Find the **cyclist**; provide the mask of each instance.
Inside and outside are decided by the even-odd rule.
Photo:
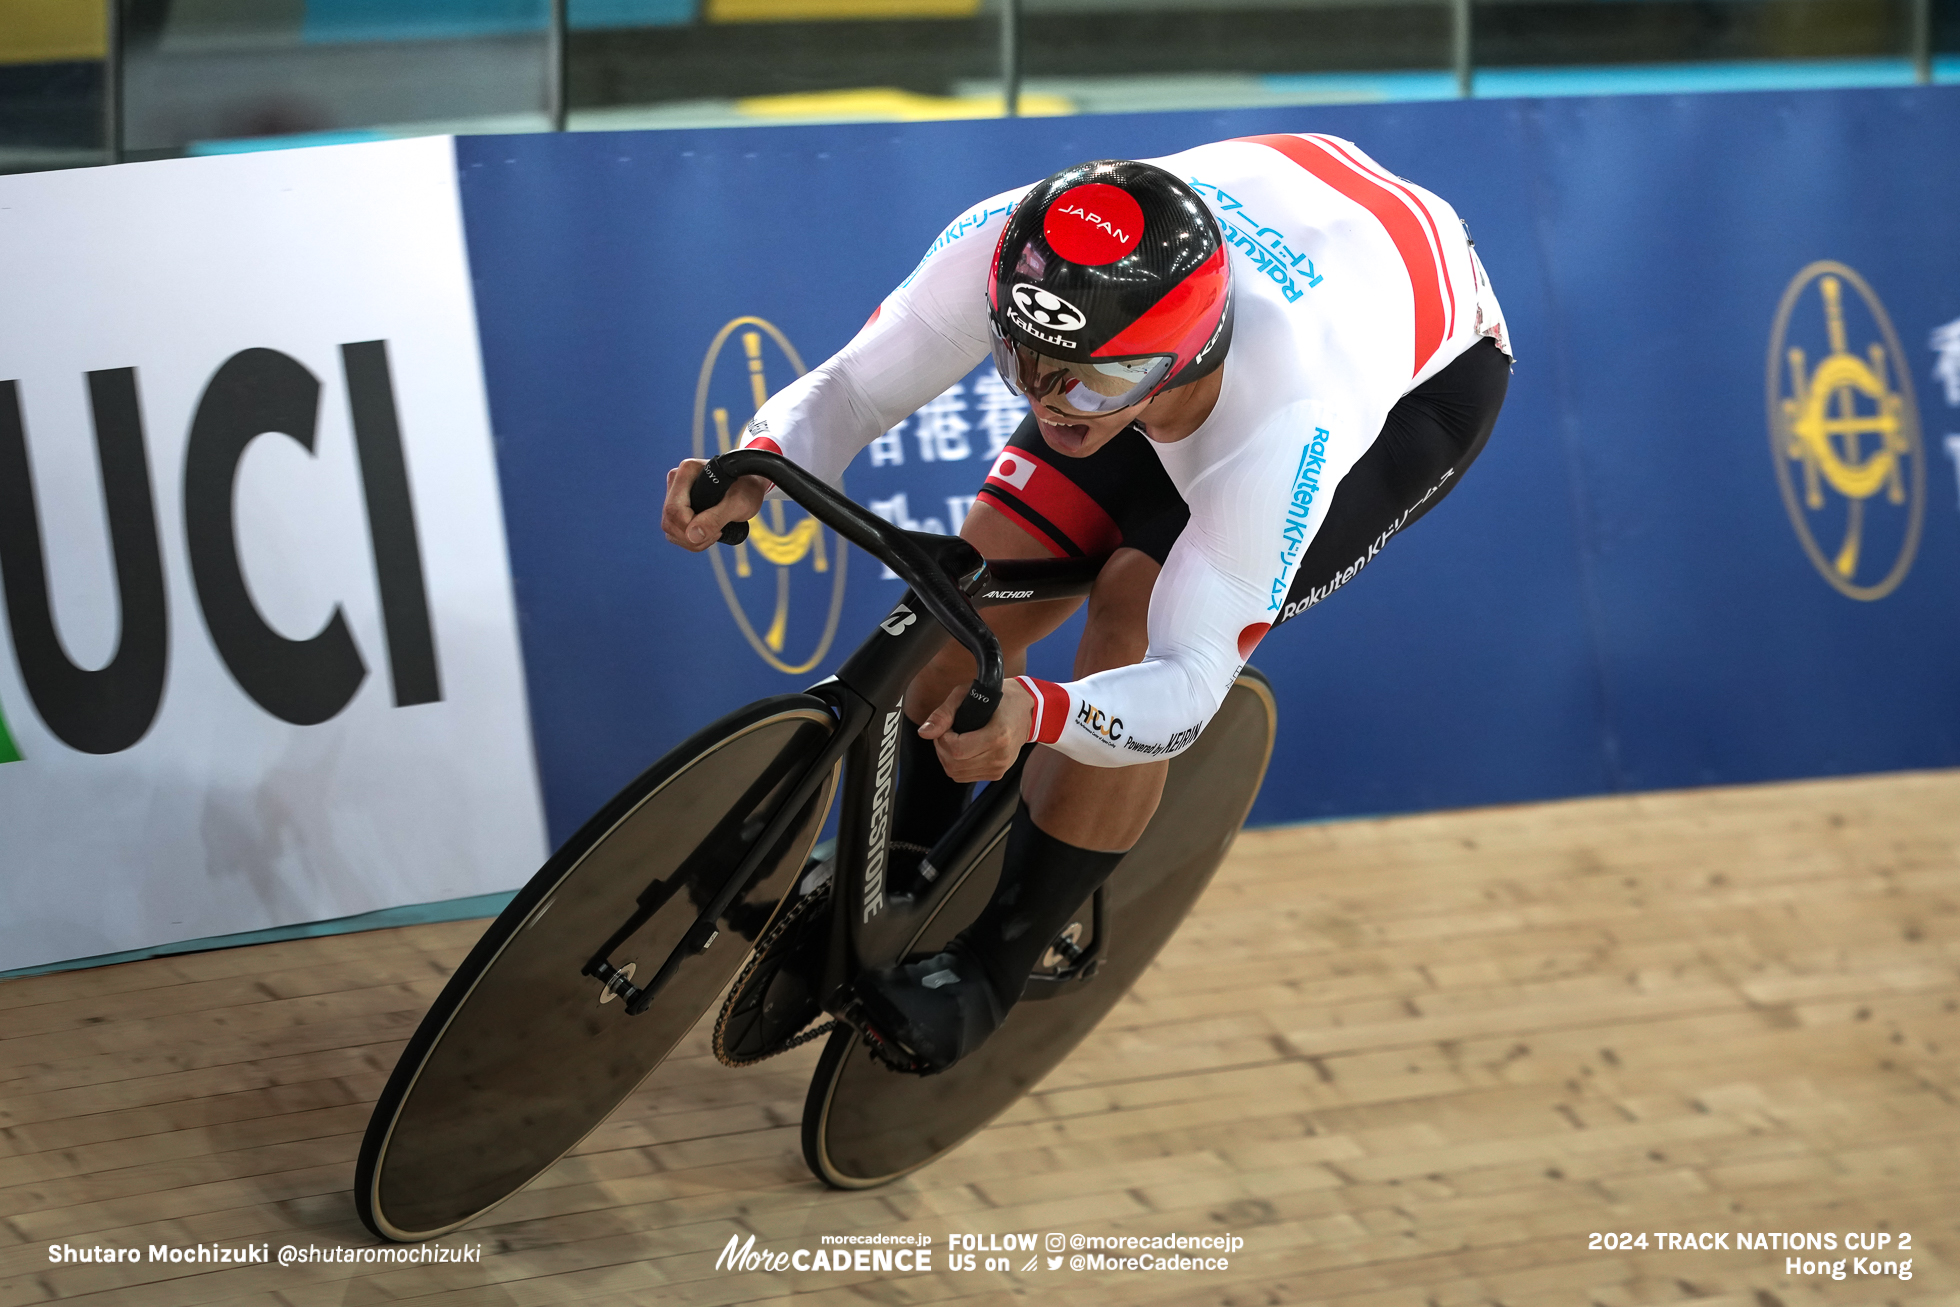
[[[924,1072],[943,1070],[996,1030],[1053,939],[1143,832],[1162,792],[1168,761],[1196,739],[1260,639],[1349,581],[1388,540],[1447,495],[1486,442],[1509,384],[1510,346],[1500,308],[1463,224],[1441,198],[1389,173],[1350,142],[1322,135],[1279,135],[1219,142],[1151,161],[1090,161],[982,202],[949,227],[849,345],[761,406],[742,443],[778,451],[834,482],[858,450],[965,375],[990,350],[1006,384],[1029,399],[1031,413],[992,466],[960,534],[990,558],[1108,555],[1092,591],[1071,682],[1054,684],[1024,674],[1026,648],[1060,624],[1081,600],[989,609],[1012,678],[988,727],[959,735],[949,725],[975,668],[964,648],[952,643],[910,685],[892,851],[922,856],[966,803],[971,782],[998,778],[1034,742],[994,898],[942,954],[861,975],[856,992],[873,1033]],[[669,474],[662,530],[685,549],[707,549],[725,522],[753,517],[769,488],[759,477],[740,478],[717,508],[693,515],[686,493],[702,464],[689,459]]]

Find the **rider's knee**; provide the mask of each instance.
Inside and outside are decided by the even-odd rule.
[[[1077,677],[1141,662],[1148,648],[1148,613],[1150,596],[1161,567],[1155,560],[1135,550],[1119,549],[1105,566],[1089,598],[1083,635],[1078,646],[1075,673]]]

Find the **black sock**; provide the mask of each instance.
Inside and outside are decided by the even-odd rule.
[[[1025,802],[1016,811],[1007,844],[1000,884],[981,915],[959,935],[965,954],[981,964],[1003,1010],[1018,1001],[1031,972],[1059,933],[1120,862],[1125,853],[1082,849],[1054,838],[1035,825]]]
[[[895,799],[891,840],[910,845],[908,862],[916,863],[953,824],[969,800],[972,785],[951,780],[939,762],[933,742],[919,738],[918,727],[908,720],[901,722],[899,780]]]

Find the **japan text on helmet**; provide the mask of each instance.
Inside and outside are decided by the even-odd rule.
[[[1229,265],[1218,223],[1193,189],[1165,170],[1136,161],[1102,160],[1075,165],[1038,183],[1012,212],[997,246],[988,287],[996,360],[1007,383],[1021,393],[1042,394],[1060,387],[1062,402],[1087,413],[1110,411],[1202,377],[1221,364],[1231,336],[1232,308]]]

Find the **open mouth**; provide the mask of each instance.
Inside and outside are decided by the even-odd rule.
[[[1053,422],[1037,415],[1037,423],[1046,441],[1060,453],[1071,454],[1080,449],[1089,437],[1090,429],[1086,424],[1066,424]]]

